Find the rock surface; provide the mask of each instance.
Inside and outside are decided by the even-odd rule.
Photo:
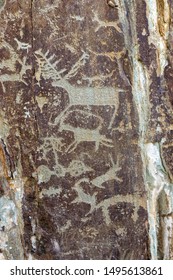
[[[170,19],[173,12],[173,4],[171,0],[120,0],[115,1],[97,0],[67,1],[59,0],[15,1],[5,0],[0,2],[0,140],[0,259],[173,259],[172,219],[173,215],[173,116],[172,112],[173,104],[173,24]]]

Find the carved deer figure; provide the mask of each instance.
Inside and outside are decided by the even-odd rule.
[[[98,106],[104,106],[108,105],[114,108],[114,112],[110,121],[108,129],[112,128],[113,123],[119,106],[119,98],[118,94],[125,91],[119,88],[109,87],[96,88],[90,86],[86,87],[82,86],[83,87],[72,85],[68,80],[76,75],[81,66],[85,65],[86,61],[90,56],[84,52],[77,62],[74,64],[69,72],[63,76],[62,76],[66,71],[65,67],[64,69],[57,70],[57,66],[62,59],[55,61],[55,55],[50,55],[48,50],[44,55],[40,49],[34,53],[37,59],[38,69],[36,76],[39,83],[41,76],[45,79],[52,79],[52,85],[56,87],[60,87],[64,89],[68,92],[69,98],[69,103],[65,110],[55,119],[55,126],[61,117],[71,106],[76,105],[83,105],[89,106],[93,105]]]
[[[109,210],[109,207],[116,205],[119,203],[127,203],[134,204],[134,211],[132,215],[133,220],[136,221],[138,218],[138,211],[140,207],[145,207],[145,203],[142,196],[140,196],[137,194],[131,194],[123,195],[121,194],[112,196],[112,197],[104,199],[98,203],[97,202],[97,197],[98,191],[97,191],[90,195],[84,191],[81,185],[84,182],[89,183],[89,179],[87,178],[82,178],[77,182],[73,188],[76,192],[78,196],[70,203],[85,203],[90,205],[90,210],[86,213],[84,219],[83,217],[83,221],[87,221],[91,218],[90,215],[95,211],[99,209],[101,209],[103,214],[103,219],[108,226],[111,222]]]
[[[95,148],[96,152],[99,148],[100,143],[101,144],[107,147],[113,147],[113,143],[111,139],[109,139],[105,136],[100,133],[103,123],[103,119],[100,117],[90,112],[85,111],[78,109],[79,110],[74,110],[71,112],[67,112],[60,120],[59,131],[68,131],[73,132],[74,137],[74,141],[70,144],[66,150],[67,153],[70,153],[74,151],[81,142],[95,142]],[[73,119],[74,113],[79,117],[76,121],[74,125],[69,121]],[[88,121],[88,125],[90,125],[92,120],[92,126],[94,126],[95,127],[87,128],[86,126]],[[81,123],[81,120],[82,116],[85,121],[85,125]]]

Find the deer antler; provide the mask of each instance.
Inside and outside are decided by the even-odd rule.
[[[44,55],[41,50],[40,48],[39,50],[35,52],[35,57],[36,55],[37,62],[39,66],[39,69],[43,78],[47,79],[50,78],[55,81],[59,80],[63,79],[62,78],[61,74],[65,72],[66,70],[67,69],[62,69],[58,71],[57,71],[56,67],[59,63],[62,60],[60,59],[53,62],[51,61],[54,59],[55,55],[53,55],[49,56],[49,51],[47,51]]]
[[[66,76],[65,74],[65,78],[68,79],[76,75],[78,71],[81,66],[85,65],[86,61],[89,57],[90,56],[86,53],[84,51],[82,55],[77,62],[73,65],[71,69],[67,74]]]

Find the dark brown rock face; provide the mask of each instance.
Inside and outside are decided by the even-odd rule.
[[[170,237],[172,233],[172,180],[173,176],[172,153],[172,138],[173,118],[172,114],[173,90],[172,24],[170,20],[172,2],[167,0],[149,1],[139,0],[127,1],[85,0],[81,1],[71,0],[67,1],[59,0],[15,1],[5,0],[0,2],[0,92],[1,96],[0,113],[0,236],[1,258],[14,259],[155,259],[173,259],[173,245]]]

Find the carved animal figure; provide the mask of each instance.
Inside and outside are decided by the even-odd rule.
[[[0,50],[1,52],[1,48],[5,48],[9,53],[10,57],[9,59],[3,59],[0,64],[0,70],[3,69],[1,70],[7,69],[8,71],[9,72],[0,75],[0,82],[2,86],[4,93],[6,90],[4,86],[4,83],[9,82],[21,82],[27,85],[27,84],[23,77],[26,73],[26,71],[31,69],[31,65],[27,65],[26,62],[26,57],[22,58],[24,59],[22,61],[19,56],[10,44],[6,42],[2,42],[4,43],[0,43]],[[16,67],[16,62],[18,62],[21,66],[20,72],[17,72]]]
[[[89,86],[88,87],[80,86],[82,87],[72,85],[68,80],[76,75],[81,67],[85,65],[86,61],[89,57],[88,53],[83,52],[82,56],[79,59],[72,67],[67,74],[63,75],[66,71],[66,69],[62,69],[58,70],[57,67],[61,60],[56,60],[54,55],[50,55],[48,50],[44,55],[40,49],[35,52],[38,65],[38,70],[36,74],[37,81],[40,82],[41,76],[45,79],[51,79],[53,87],[59,87],[65,89],[68,93],[69,99],[69,103],[65,109],[55,120],[54,126],[56,125],[61,117],[70,107],[75,105],[90,106],[104,106],[108,105],[114,108],[114,111],[109,124],[108,129],[111,129],[119,106],[119,93],[124,91],[123,89],[112,87],[105,87],[97,88]]]
[[[138,218],[138,211],[140,207],[145,207],[145,204],[142,197],[137,194],[119,195],[115,195],[109,198],[104,199],[98,203],[97,202],[97,196],[98,192],[97,191],[92,194],[85,193],[85,192],[80,184],[84,182],[88,183],[90,181],[86,178],[82,178],[77,182],[73,188],[76,192],[78,196],[70,203],[85,203],[90,205],[90,209],[83,219],[83,221],[88,221],[91,217],[90,215],[95,211],[99,209],[101,209],[102,210],[104,222],[108,225],[111,223],[110,215],[109,211],[109,207],[116,205],[119,203],[128,203],[136,205],[136,207],[134,207],[134,212],[132,216],[132,217],[135,222]],[[137,201],[138,203],[135,202]]]
[[[75,110],[68,112],[61,118],[59,127],[59,131],[68,131],[73,132],[74,140],[68,147],[66,150],[67,153],[70,153],[76,149],[78,145],[82,142],[95,142],[95,148],[96,152],[99,148],[100,143],[101,144],[107,147],[113,147],[113,143],[111,139],[108,138],[100,132],[102,128],[103,124],[103,119],[100,117],[94,114],[93,113],[77,109],[79,110]],[[74,123],[70,123],[70,119],[74,121],[74,119],[75,113],[77,117]]]
[[[16,41],[17,45],[18,45],[17,50],[26,50],[28,54],[29,48],[31,48],[31,45],[27,43],[19,41],[16,37],[14,40]]]
[[[110,157],[110,161],[111,159],[112,166],[106,173],[99,176],[95,178],[91,181],[92,184],[99,188],[103,188],[102,185],[103,184],[108,181],[111,180],[115,180],[119,182],[122,182],[122,178],[121,180],[119,177],[118,178],[116,174],[120,169],[121,171],[121,167],[119,167],[119,158],[117,159],[117,163],[115,164],[111,156]]]

